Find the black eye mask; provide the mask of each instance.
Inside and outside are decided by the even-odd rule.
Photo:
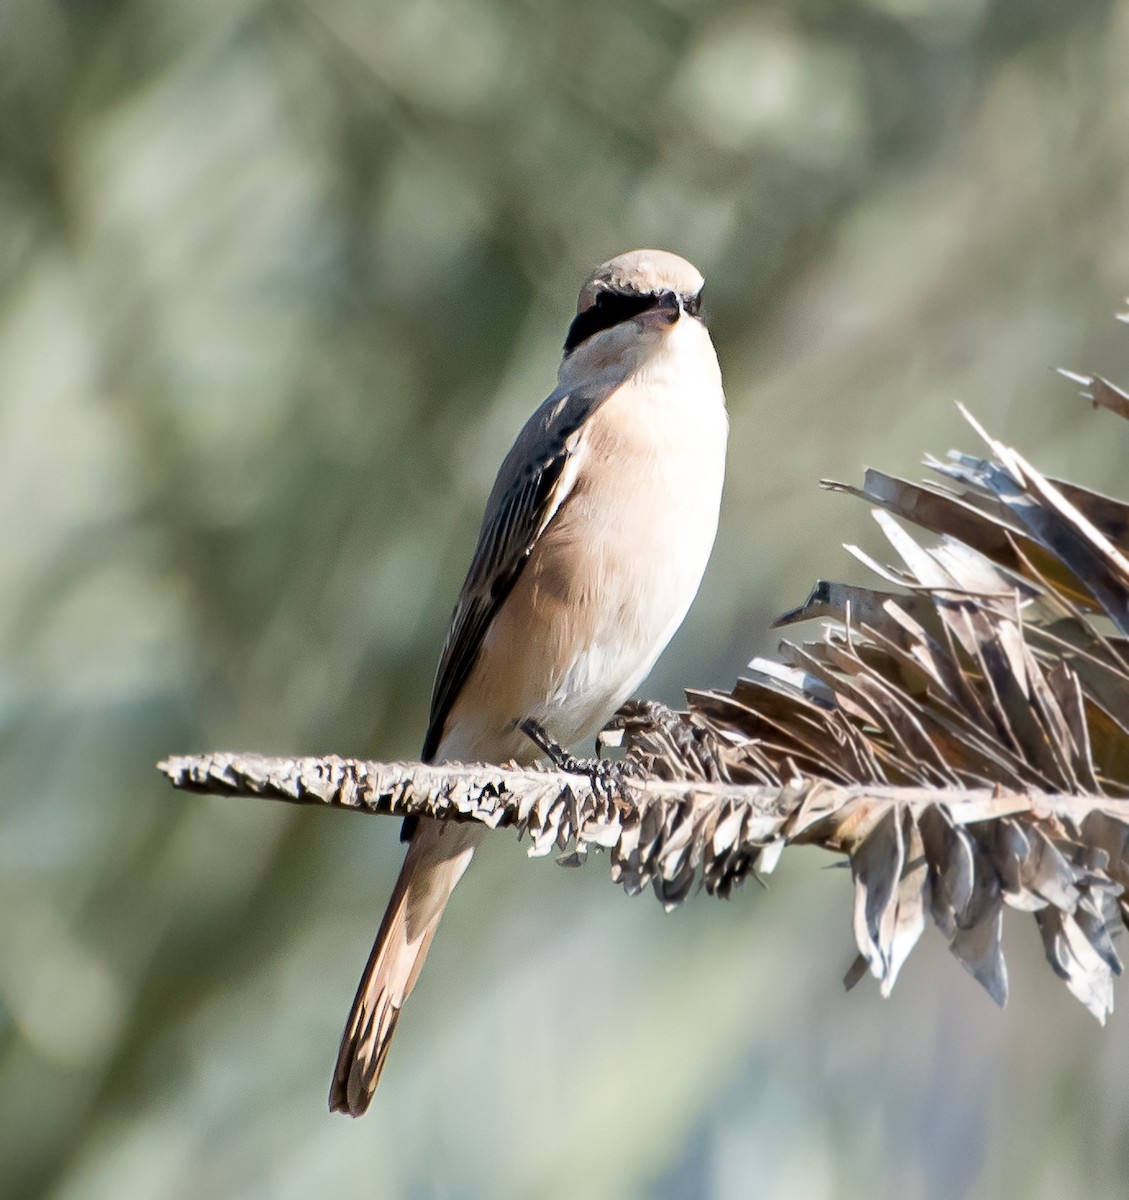
[[[637,294],[608,291],[601,291],[590,307],[577,315],[570,326],[563,350],[568,353],[599,331],[615,326],[657,306],[670,296],[670,292]],[[683,311],[692,316],[699,316],[702,297],[698,294],[683,301]]]

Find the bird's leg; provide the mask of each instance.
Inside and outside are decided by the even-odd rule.
[[[635,765],[624,760],[603,759],[598,757],[582,758],[569,753],[534,719],[528,718],[519,724],[519,728],[550,760],[557,769],[567,773],[587,776],[594,795],[601,797],[613,803],[630,803],[626,797],[626,777],[640,774]]]
[[[518,727],[560,771],[571,774],[586,774],[591,775],[594,770],[604,765],[603,761],[596,758],[581,758],[573,755],[563,748],[545,729],[541,723],[532,718],[528,718],[519,723]]]

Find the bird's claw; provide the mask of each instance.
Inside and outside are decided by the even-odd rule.
[[[624,760],[615,760],[596,757],[578,757],[567,751],[534,719],[528,718],[519,724],[519,728],[557,768],[564,773],[587,776],[594,793],[614,802],[622,798],[626,779],[646,774],[641,764]]]

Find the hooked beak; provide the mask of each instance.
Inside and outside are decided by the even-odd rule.
[[[653,305],[643,314],[655,321],[670,325],[675,325],[683,314],[684,310],[681,297],[673,291],[663,291],[657,296]]]
[[[673,291],[665,291],[660,294],[656,308],[658,312],[662,313],[670,324],[676,323],[683,313],[682,298]]]

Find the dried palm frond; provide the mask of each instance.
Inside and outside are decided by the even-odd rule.
[[[856,891],[855,932],[861,953],[850,980],[869,967],[887,994],[929,911],[954,953],[1000,1004],[1007,998],[1007,979],[1000,943],[1003,905],[1034,912],[1050,963],[1100,1020],[1113,1008],[1112,979],[1122,968],[1111,938],[1128,915],[1125,805],[1108,803],[1129,796],[1129,607],[1129,505],[1046,477],[1015,451],[992,439],[968,416],[991,450],[990,460],[952,453],[946,461],[927,460],[944,482],[919,485],[869,470],[862,488],[825,485],[867,500],[903,567],[892,571],[861,557],[897,592],[819,582],[804,605],[777,623],[824,618],[824,638],[815,644],[783,644],[781,662],[757,660],[731,693],[691,692],[690,721],[709,733],[719,779],[782,784],[791,774],[849,785],[913,786],[934,790],[933,803],[870,805],[863,819],[832,821],[840,848],[850,856]],[[958,792],[987,786],[1031,802],[1012,811],[978,812]],[[653,752],[667,774],[682,773],[692,764],[643,730],[635,743]],[[912,538],[895,517],[938,535],[929,547]],[[1067,796],[1090,798],[1081,810],[1060,803]]]
[[[626,747],[625,763],[588,772],[215,755],[173,759],[160,765],[176,786],[513,826],[532,838],[531,852],[569,851],[562,861],[581,862],[592,845],[610,851],[613,877],[633,893],[651,885],[666,905],[678,903],[698,884],[722,896],[754,871],[769,872],[788,843],[816,844],[848,857],[855,886],[854,931],[860,953],[847,983],[870,971],[887,995],[930,915],[960,961],[1001,1005],[1008,994],[1001,935],[1004,906],[1034,913],[1050,963],[1077,997],[1102,1021],[1113,1006],[1112,980],[1122,969],[1114,944],[1129,911],[1129,504],[1041,474],[1016,451],[993,439],[966,415],[989,449],[987,459],[958,453],[926,463],[937,478],[921,485],[869,470],[861,487],[824,485],[866,500],[902,565],[888,569],[853,550],[884,582],[880,589],[819,581],[804,605],[780,618],[781,626],[818,617],[824,622],[819,642],[783,644],[780,660],[756,659],[732,691],[690,691],[685,715],[647,704],[630,705],[616,723]],[[1070,376],[1088,386],[1095,404],[1129,417],[1129,397],[1102,379]],[[910,536],[903,522],[926,532],[929,541]]]

